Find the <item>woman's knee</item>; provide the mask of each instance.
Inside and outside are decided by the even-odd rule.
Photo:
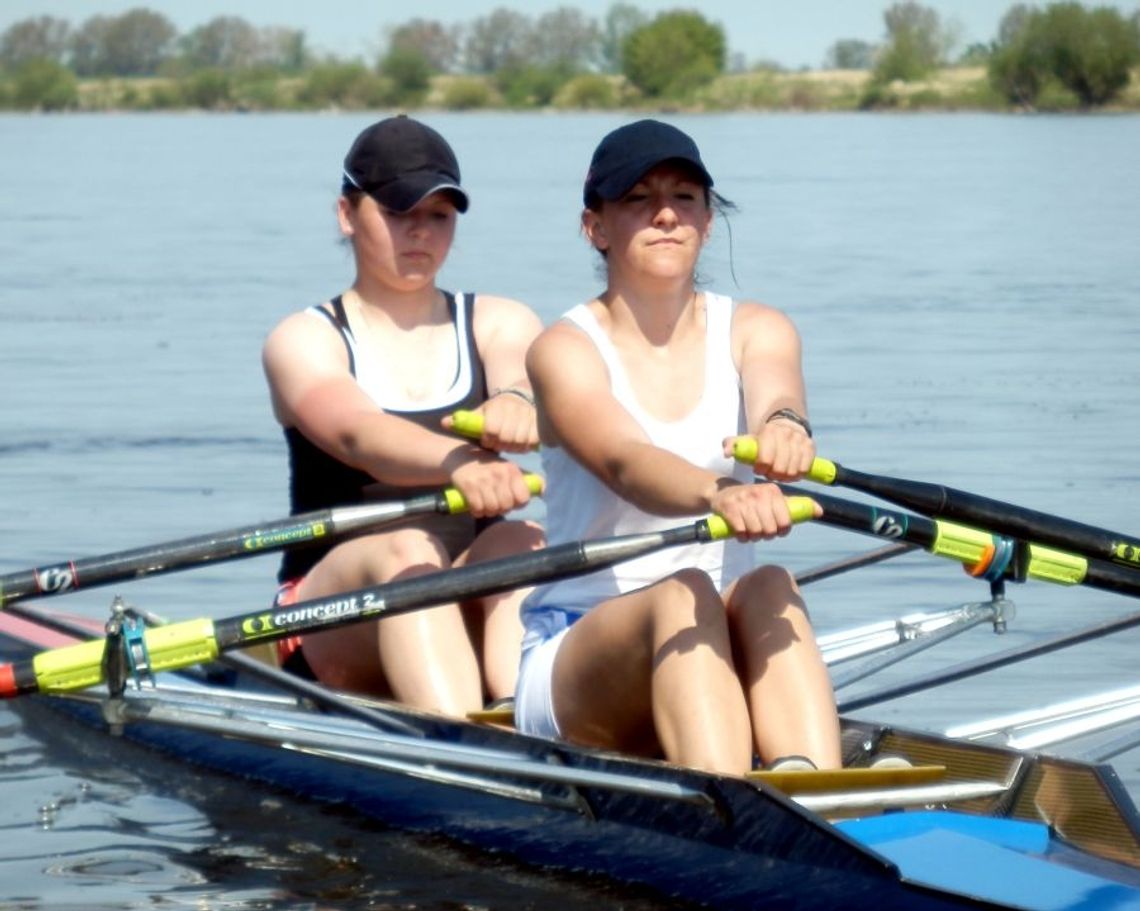
[[[735,599],[750,603],[772,604],[782,609],[790,603],[801,603],[799,591],[792,574],[783,567],[775,565],[765,565],[754,569],[739,580],[734,593]]]
[[[416,528],[409,528],[394,531],[379,537],[365,554],[365,571],[373,583],[384,582],[412,570],[432,571],[446,567],[449,563],[446,551],[441,543],[435,536],[424,530]]]
[[[724,604],[714,582],[705,571],[694,568],[685,568],[676,572],[657,583],[658,596],[655,600],[659,611],[677,613],[698,623],[720,622],[724,615]]]

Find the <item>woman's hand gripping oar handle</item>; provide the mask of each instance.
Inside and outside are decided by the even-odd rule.
[[[466,438],[477,440],[482,439],[484,427],[483,413],[469,410],[461,409],[453,412],[450,416],[452,422],[451,430],[457,434]],[[540,447],[536,444],[533,448],[536,450]]]
[[[751,436],[740,436],[733,443],[733,455],[736,461],[754,466],[759,456],[759,445],[757,439]],[[830,485],[834,483],[836,476],[836,464],[818,457],[813,460],[812,465],[805,477],[822,484]]]
[[[449,513],[453,515],[467,511],[468,505],[462,494],[456,488],[448,488],[442,492],[448,506]],[[541,476],[533,473],[524,473],[523,478],[530,493],[534,496],[540,496],[544,489],[544,481]]]

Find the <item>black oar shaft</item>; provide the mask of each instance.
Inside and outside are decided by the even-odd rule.
[[[446,515],[466,511],[466,502],[456,489],[448,488],[399,501],[367,503],[310,512],[257,525],[230,529],[97,556],[75,559],[0,576],[0,606],[22,598],[48,596],[176,570],[203,563],[233,560],[341,537],[369,530],[408,516],[437,513]],[[540,494],[543,482],[537,475],[526,475],[526,482],[532,493]]]
[[[401,580],[320,599],[298,602],[280,610],[267,610],[215,622],[213,631],[220,651],[357,621],[377,618],[433,605],[487,596],[555,578],[568,578],[597,570],[674,545],[713,539],[706,520],[660,532],[624,536],[591,542],[573,542]]]
[[[985,560],[989,548],[1000,542],[989,532],[894,509],[846,500],[781,484],[781,488],[787,495],[810,496],[823,507],[824,513],[818,522],[881,538],[912,543],[934,554],[956,560],[969,568]],[[1019,581],[1030,578],[1062,584],[1082,584],[1133,596],[1140,596],[1140,575],[1122,566],[1050,549],[1036,544],[1007,542],[1016,548],[1014,557],[1001,575]]]
[[[833,463],[824,463],[834,466],[834,479],[830,483],[869,493],[899,505],[931,515],[970,523],[1007,535],[1073,551],[1140,569],[1140,541],[1119,533],[942,485],[864,473]]]
[[[445,603],[485,596],[537,583],[584,574],[675,545],[727,537],[728,531],[722,520],[712,517],[692,524],[662,531],[584,542],[574,542],[362,589],[326,598],[303,601],[279,611],[259,611],[214,622],[208,619],[191,620],[147,630],[143,636],[148,672],[155,673],[213,660],[227,650],[275,640],[300,632],[318,630]],[[40,691],[64,692],[96,685],[106,679],[102,663],[105,640],[94,641],[44,652],[29,660],[0,666],[0,698]],[[801,520],[811,517],[811,502],[804,500],[792,512]]]
[[[433,494],[400,503],[387,503],[361,508],[326,510],[308,513],[255,526],[230,529],[107,554],[70,560],[0,576],[0,604],[30,597],[42,597],[174,570],[200,563],[225,561],[309,543],[373,524],[378,524],[428,509],[435,512],[438,495]]]

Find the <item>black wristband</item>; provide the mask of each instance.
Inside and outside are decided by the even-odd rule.
[[[813,435],[811,426],[808,420],[792,409],[788,408],[781,408],[768,416],[765,423],[780,419],[787,420],[799,425],[806,433],[810,439]]]

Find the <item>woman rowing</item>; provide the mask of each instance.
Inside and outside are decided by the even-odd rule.
[[[346,156],[337,213],[340,231],[352,246],[357,274],[350,288],[330,300],[287,317],[269,335],[262,355],[276,417],[284,429],[290,455],[292,510],[301,512],[378,498],[400,499],[451,484],[469,504],[469,516],[420,518],[333,546],[288,552],[280,568],[278,606],[542,546],[537,525],[497,518],[529,501],[522,470],[499,453],[526,451],[537,443],[534,408],[524,363],[525,351],[542,327],[537,317],[518,301],[481,294],[453,294],[436,287],[436,277],[451,247],[458,215],[469,207],[454,153],[439,132],[402,115],[375,123],[357,137]],[[518,665],[521,591],[469,605],[449,605],[312,635],[284,647],[283,662],[337,688],[387,695],[414,706],[459,715],[513,694]],[[482,413],[484,432],[477,444],[450,434],[450,414],[460,408]]]
[[[688,135],[659,121],[643,120],[610,132],[597,147],[585,182],[582,230],[605,263],[606,289],[542,333],[526,360],[538,401],[550,543],[669,527],[680,517],[717,513],[726,519],[738,540],[670,550],[578,579],[537,588],[524,605],[523,655],[516,701],[516,722],[523,731],[617,750],[663,755],[672,762],[729,774],[751,769],[755,750],[766,763],[839,766],[839,730],[833,694],[799,591],[787,570],[774,566],[754,568],[752,542],[787,533],[791,523],[784,498],[775,484],[758,484],[730,458],[732,439],[747,432],[760,444],[757,470],[776,480],[796,480],[807,471],[815,454],[806,413],[799,337],[788,317],[769,307],[697,290],[694,274],[699,254],[710,233],[717,197],[698,149]]]

